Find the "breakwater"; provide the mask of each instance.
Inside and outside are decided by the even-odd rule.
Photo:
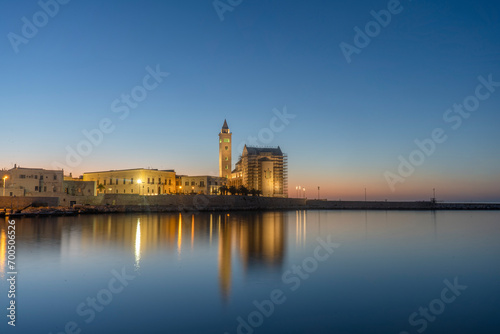
[[[338,201],[312,200],[296,198],[280,198],[245,196],[215,195],[178,195],[148,196],[113,194],[105,194],[97,196],[61,197],[48,197],[44,198],[34,197],[0,197],[0,214],[39,215],[59,215],[92,213],[155,212],[185,212],[210,211],[261,210],[409,210],[500,210],[500,203],[446,203],[426,201],[403,202],[389,201]]]

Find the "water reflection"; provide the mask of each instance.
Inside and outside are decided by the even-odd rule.
[[[190,253],[194,255],[194,248],[206,248],[211,249],[214,245],[218,254],[217,267],[220,293],[223,300],[229,300],[232,277],[237,269],[246,274],[250,271],[265,268],[281,268],[285,251],[285,226],[282,212],[262,212],[261,213],[171,214],[129,215],[104,215],[69,217],[35,218],[18,218],[17,234],[22,240],[23,247],[32,254],[41,249],[50,250],[51,254],[61,262],[74,263],[87,256],[117,252],[134,263],[135,270],[141,269],[141,262],[145,261],[150,254],[161,252],[176,254],[178,261],[187,254],[183,254],[183,239],[189,238]],[[0,275],[5,275],[6,251],[6,231],[3,225],[0,231]],[[234,266],[234,261],[238,261],[238,266]]]
[[[140,267],[141,251],[141,238],[140,221],[140,217],[137,222],[136,234],[135,245],[135,267],[137,271]]]
[[[6,241],[7,243],[6,231],[2,229],[0,232],[0,278],[3,280],[5,277],[7,256],[7,252]]]

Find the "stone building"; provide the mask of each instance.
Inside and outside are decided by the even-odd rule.
[[[96,185],[96,181],[84,181],[82,176],[79,178],[73,178],[71,174],[68,176],[64,176],[63,185],[63,193],[70,196],[95,196],[97,192]]]
[[[15,165],[14,168],[2,172],[1,177],[6,196],[57,196],[62,192],[64,175],[63,170],[47,170],[39,168],[22,168]],[[3,194],[3,188],[1,194]]]
[[[274,197],[288,197],[287,180],[287,156],[281,151],[280,147],[272,148],[250,147],[245,145],[241,156],[239,160],[235,165],[235,169],[228,175],[226,171],[231,168],[231,134],[225,120],[219,136],[219,163],[220,177],[229,177],[229,186],[244,186],[249,190],[255,189],[261,191],[263,196]]]
[[[147,169],[140,168],[136,169],[115,170],[95,172],[88,172],[83,174],[83,180],[96,182],[97,193],[137,194],[142,195],[159,195],[176,193],[176,176],[174,170],[169,170]]]
[[[205,175],[201,176],[186,176],[178,176],[181,178],[179,186],[179,193],[190,194],[192,193],[209,195],[218,194],[220,187],[226,183],[227,179],[222,177],[218,177]]]

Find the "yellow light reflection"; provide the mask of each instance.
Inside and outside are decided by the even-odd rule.
[[[179,256],[181,254],[182,242],[182,216],[180,212],[179,214],[178,231],[178,238],[177,242],[178,246],[178,252]]]
[[[140,219],[138,219],[136,231],[135,246],[135,265],[136,269],[139,269],[140,267],[141,251],[141,234],[140,223]]]
[[[210,214],[210,247],[212,243],[212,239],[213,223],[213,216],[214,215]]]
[[[7,239],[6,235],[5,230],[3,230],[1,231],[0,242],[0,277],[3,279],[5,275],[6,254],[6,239]]]
[[[194,214],[192,214],[192,218],[191,233],[191,250],[193,250],[194,240]]]

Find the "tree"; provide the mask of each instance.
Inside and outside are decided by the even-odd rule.
[[[219,193],[222,195],[226,195],[229,189],[228,188],[226,185],[222,185],[219,189]]]
[[[242,185],[238,188],[238,192],[242,195],[247,196],[249,194],[249,190],[244,186]]]
[[[257,194],[257,190],[253,188],[248,192],[253,196],[256,196]]]
[[[234,186],[230,186],[228,190],[231,195],[235,195],[238,194],[238,189]]]
[[[99,184],[97,187],[97,189],[99,192],[103,192],[105,190],[105,186],[103,184]]]

